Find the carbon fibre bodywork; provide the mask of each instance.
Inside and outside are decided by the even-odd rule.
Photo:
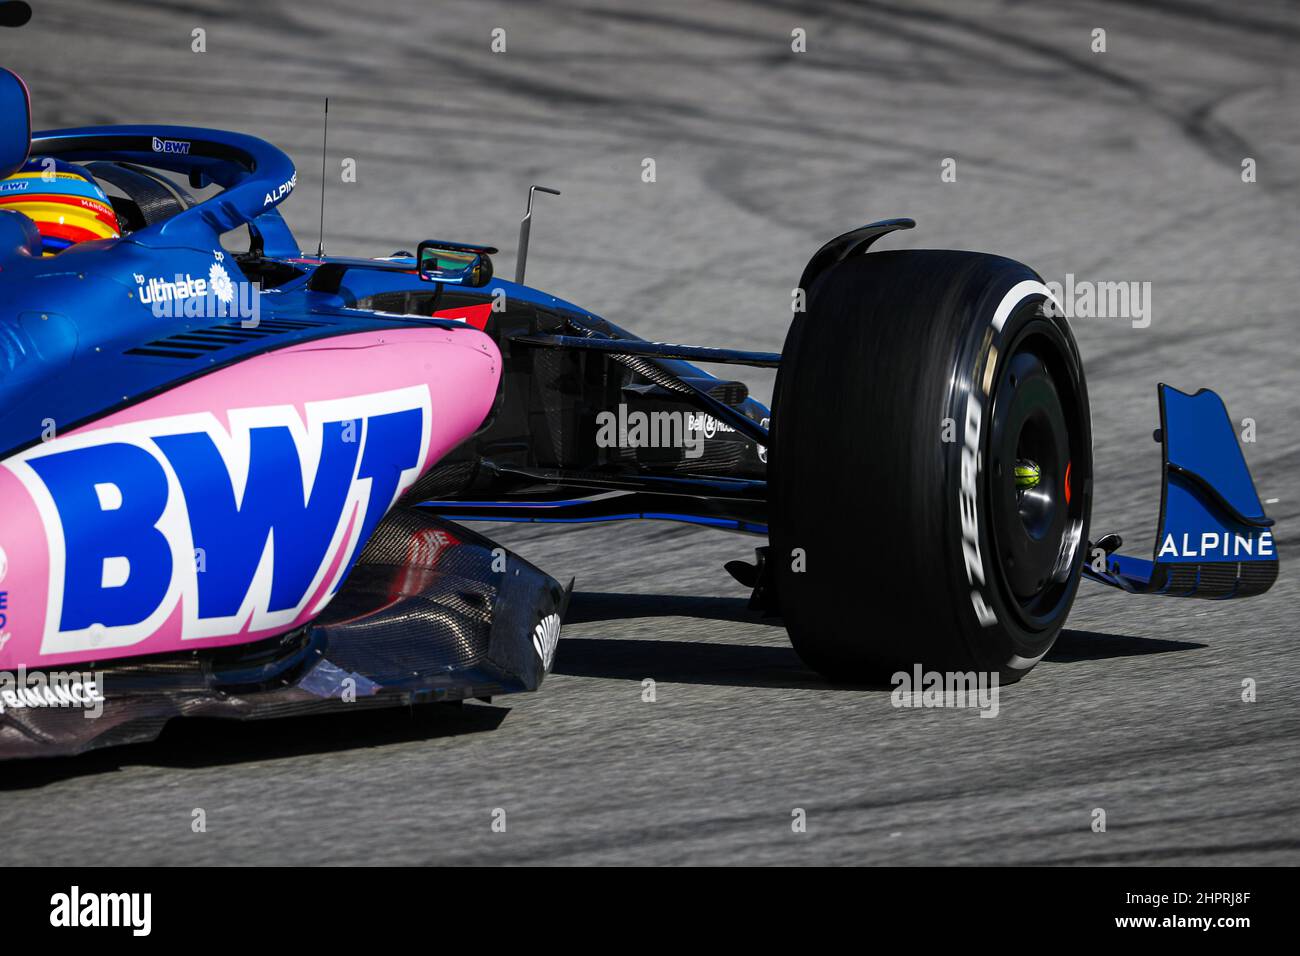
[[[253,720],[360,709],[452,701],[537,689],[552,661],[570,591],[530,564],[473,532],[414,508],[398,507],[378,527],[337,599],[312,623],[263,641],[218,650],[137,658],[77,667],[95,676],[86,706],[31,706],[31,696],[66,693],[68,683],[59,670],[24,675],[21,691],[15,683],[0,688],[12,695],[0,711],[0,758],[71,755],[94,748],[150,741],[175,717],[198,716]],[[510,575],[492,570],[508,562]]]

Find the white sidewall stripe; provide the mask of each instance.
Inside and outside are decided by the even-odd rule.
[[[992,322],[994,329],[1000,332],[1013,310],[1026,298],[1034,294],[1040,294],[1052,301],[1059,311],[1061,305],[1046,285],[1035,280],[1024,280],[1012,287],[1004,297],[996,309]]]

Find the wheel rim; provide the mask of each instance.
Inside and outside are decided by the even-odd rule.
[[[1082,408],[1064,341],[1051,325],[1040,319],[1031,321],[1016,338],[1000,368],[994,393],[988,489],[992,502],[992,539],[1004,601],[1018,616],[1022,625],[1034,631],[1048,626],[1070,600],[1074,583],[1072,579],[1086,513],[1086,498],[1080,483],[1088,464],[1082,443],[1086,429],[1078,417]]]

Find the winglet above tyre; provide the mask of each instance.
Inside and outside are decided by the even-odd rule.
[[[876,240],[894,231],[915,228],[916,222],[908,218],[896,218],[877,221],[858,227],[827,242],[811,257],[802,275],[799,287],[810,295],[812,284],[819,275],[834,265],[854,255],[865,253]]]
[[[1151,593],[1169,596],[1226,599],[1247,597],[1266,592],[1277,578],[1279,565],[1272,529],[1273,521],[1266,517],[1222,399],[1207,388],[1190,395],[1161,383],[1158,388],[1162,426],[1157,434],[1163,449],[1162,501],[1153,561],[1109,552],[1104,543],[1084,567],[1084,574],[1095,581],[1133,593]]]

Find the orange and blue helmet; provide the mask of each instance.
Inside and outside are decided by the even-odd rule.
[[[79,166],[51,158],[31,159],[14,175],[0,182],[0,209],[19,211],[33,220],[42,238],[42,254],[49,256],[82,241],[120,237],[121,231],[116,214],[107,196],[86,170]]]

